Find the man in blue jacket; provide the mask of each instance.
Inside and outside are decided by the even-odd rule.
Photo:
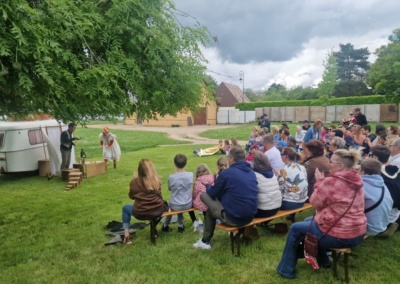
[[[230,167],[220,173],[213,187],[206,183],[206,192],[202,194],[200,198],[208,208],[205,214],[205,220],[203,237],[193,244],[194,248],[211,249],[210,241],[213,236],[216,224],[216,219],[218,219],[224,224],[230,226],[243,226],[251,222],[257,211],[257,180],[254,172],[249,163],[245,161],[245,151],[239,147],[234,147],[229,151],[228,159]]]

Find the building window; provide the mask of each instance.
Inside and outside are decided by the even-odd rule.
[[[29,141],[30,145],[40,144],[45,142],[41,129],[36,129],[38,130],[29,130],[28,133]]]

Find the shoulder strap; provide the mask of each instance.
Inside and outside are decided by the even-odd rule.
[[[346,210],[333,224],[319,239],[320,239],[324,236],[328,234],[328,233],[338,222],[349,210],[353,204],[357,193],[357,190],[355,190],[355,193],[352,201],[350,205]],[[312,220],[310,223],[310,225],[308,230],[308,232],[314,219],[314,216]]]
[[[373,205],[370,207],[364,210],[364,213],[367,213],[373,210],[378,207],[381,203],[383,199],[384,195],[384,187],[382,187],[382,191],[380,199]]]

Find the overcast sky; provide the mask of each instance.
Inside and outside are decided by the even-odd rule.
[[[187,13],[197,20],[186,17],[178,17],[179,21],[185,24],[193,25],[196,20],[209,29],[210,33],[218,38],[218,43],[214,43],[204,49],[203,53],[209,62],[208,67],[209,72],[219,83],[228,82],[243,87],[239,80],[239,71],[244,71],[245,87],[255,90],[266,88],[273,83],[284,84],[288,87],[300,85],[309,86],[317,84],[321,79],[324,67],[322,65],[328,51],[332,49],[337,51],[340,44],[352,43],[355,48],[367,47],[372,54],[377,47],[387,43],[387,39],[394,29],[400,28],[400,0],[265,0],[175,0],[176,8]],[[374,55],[369,60],[374,61]]]

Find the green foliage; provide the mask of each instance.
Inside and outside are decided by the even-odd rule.
[[[377,58],[375,62],[372,65],[368,75],[367,81],[369,85],[373,87],[376,93],[387,95],[389,103],[390,102],[400,103],[400,29],[395,29],[389,39],[389,44],[382,46],[375,51]]]
[[[173,3],[169,0],[142,1],[138,0],[98,1],[91,0],[63,1],[22,1],[12,0],[0,2],[0,35],[2,39],[0,45],[0,114],[23,116],[30,113],[46,113],[64,121],[79,121],[88,116],[94,117],[102,115],[107,118],[123,114],[128,116],[135,112],[143,119],[152,118],[156,113],[173,115],[182,110],[195,109],[203,95],[202,91],[205,67],[205,60],[199,48],[210,40],[207,29],[203,26],[183,27],[177,22]]]
[[[339,97],[345,97],[364,96],[369,96],[373,94],[373,91],[362,81],[346,80],[342,80],[337,83],[334,89],[333,96],[338,98]]]
[[[253,110],[257,108],[268,107],[274,107],[297,106],[321,106],[321,100],[299,100],[297,101],[282,101],[262,102],[240,103],[236,103],[235,107],[241,110]],[[381,104],[385,103],[388,99],[384,96],[378,95],[374,95],[372,96],[356,97],[336,98],[332,98],[327,101],[326,105],[347,105],[368,104]]]
[[[324,105],[332,95],[338,78],[337,73],[337,64],[336,59],[332,51],[327,54],[327,55],[326,59],[323,64],[325,68],[323,74],[322,78],[322,82],[319,83],[317,93],[318,97],[321,102],[321,105]]]
[[[349,43],[345,44],[340,44],[340,51],[332,53],[336,57],[337,67],[337,74],[339,80],[363,80],[365,77],[369,68],[368,58],[370,54],[368,48],[364,48],[354,49],[353,45]]]

